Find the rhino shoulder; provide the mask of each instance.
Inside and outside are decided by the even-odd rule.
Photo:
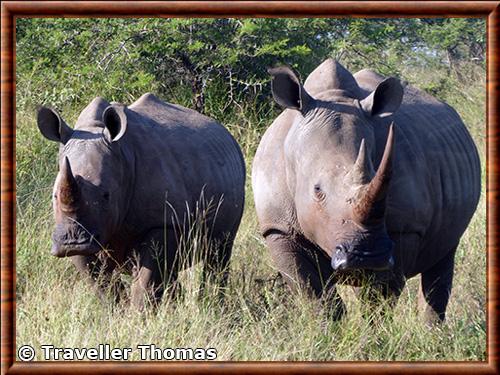
[[[180,126],[184,128],[198,129],[208,127],[212,129],[217,128],[223,128],[219,122],[196,111],[177,104],[169,103],[162,100],[152,93],[145,93],[127,108],[145,119],[152,120],[153,123],[161,127],[168,127],[168,128]]]
[[[292,197],[289,192],[286,179],[285,162],[283,152],[283,145],[289,130],[292,125],[297,114],[296,111],[287,109],[280,114],[266,131],[262,138],[255,155],[252,165],[252,185],[254,196],[256,212],[259,219],[260,232],[265,235],[270,229],[276,229],[285,233],[290,233],[291,229],[297,226],[296,216]]]
[[[163,104],[163,101],[161,100],[151,92],[149,92],[142,95],[142,96],[129,106],[131,108],[140,107],[149,105],[154,104]]]
[[[357,83],[361,88],[367,92],[371,92],[376,89],[379,83],[383,81],[387,77],[385,77],[378,73],[370,69],[364,69],[354,73],[354,77]]]
[[[169,103],[162,100],[152,93],[149,92],[142,95],[142,96],[129,106],[129,108],[135,110],[139,110],[136,112],[141,112],[154,113],[159,114],[163,112],[176,112],[177,116],[190,115],[195,115],[203,116],[195,111],[184,107],[180,105]]]

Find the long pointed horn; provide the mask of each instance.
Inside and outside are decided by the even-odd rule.
[[[349,182],[356,185],[362,185],[366,184],[371,181],[374,174],[374,171],[371,159],[367,153],[366,148],[365,139],[362,139],[358,153],[357,158],[353,166],[348,175]]]
[[[388,186],[392,175],[392,166],[393,150],[394,136],[393,123],[389,126],[389,131],[385,147],[383,156],[378,169],[374,177],[368,185],[354,208],[355,214],[361,221],[381,219],[385,211],[385,204],[384,199],[386,195]]]
[[[67,206],[71,206],[75,204],[77,200],[78,196],[78,185],[76,180],[72,172],[71,167],[69,161],[67,157],[65,157],[62,164],[60,172],[61,174],[59,188],[59,192],[61,203]]]

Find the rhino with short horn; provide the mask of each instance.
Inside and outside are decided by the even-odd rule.
[[[421,274],[421,294],[427,322],[443,321],[451,289],[455,254],[459,241],[477,206],[480,194],[480,166],[477,150],[467,130],[456,111],[446,104],[411,86],[403,87],[397,78],[385,78],[371,70],[363,70],[353,75],[335,60],[328,59],[312,72],[303,85],[291,69],[284,67],[270,69],[273,96],[276,102],[285,109],[267,130],[260,143],[253,164],[252,179],[256,208],[261,230],[275,265],[292,289],[300,289],[335,306],[336,313],[343,312],[344,306],[335,289],[335,283],[345,283],[355,286],[368,285],[368,296],[383,295],[393,301],[399,296],[408,278]]]
[[[190,109],[167,103],[148,93],[129,106],[109,102],[97,97],[81,112],[74,129],[68,126],[57,112],[47,107],[38,110],[38,127],[45,137],[60,144],[58,173],[53,190],[53,207],[56,225],[53,234],[52,254],[58,257],[69,257],[80,271],[87,273],[95,280],[99,274],[104,276],[102,286],[106,287],[114,271],[121,270],[134,272],[130,301],[141,309],[147,300],[159,301],[166,287],[174,285],[180,270],[192,264],[195,258],[188,251],[187,243],[195,221],[205,228],[204,235],[208,242],[204,259],[206,275],[222,274],[221,282],[225,281],[232,245],[242,216],[244,200],[245,166],[240,148],[228,131],[219,123]]]

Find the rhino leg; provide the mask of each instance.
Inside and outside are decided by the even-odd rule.
[[[345,313],[345,307],[334,285],[330,263],[326,257],[304,241],[297,241],[282,233],[272,233],[266,236],[266,243],[270,251],[274,263],[292,291],[305,293],[310,298],[320,299],[328,308],[330,314],[334,319],[338,319]]]
[[[87,276],[91,284],[95,289],[97,294],[101,300],[105,301],[110,292],[115,302],[119,302],[124,286],[118,278],[114,277],[113,272],[115,268],[115,263],[110,259],[101,260],[95,255],[86,256],[82,255],[77,255],[70,258],[72,262],[80,273]]]
[[[421,283],[419,304],[424,311],[425,322],[430,325],[444,321],[446,309],[451,291],[453,278],[454,267],[455,248],[451,251],[435,265],[421,274]]]
[[[232,234],[227,234],[221,239],[213,240],[209,252],[206,256],[204,263],[201,289],[205,290],[207,284],[215,282],[220,287],[219,291],[223,290],[227,284],[229,272],[229,265],[235,236]]]
[[[134,278],[131,288],[131,304],[139,310],[143,309],[148,301],[154,304],[159,303],[164,293],[166,284],[173,290],[177,281],[178,271],[175,257],[177,250],[177,245],[173,231],[168,231],[167,236],[167,248],[165,252],[164,240],[164,229],[158,229],[150,232],[142,242],[139,250]]]

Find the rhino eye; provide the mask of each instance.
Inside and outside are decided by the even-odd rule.
[[[107,201],[108,201],[110,196],[109,192],[104,192],[103,195],[103,199]]]
[[[322,190],[320,185],[318,184],[317,183],[314,187],[314,195],[315,199],[320,201],[324,199],[325,198],[325,194]]]

